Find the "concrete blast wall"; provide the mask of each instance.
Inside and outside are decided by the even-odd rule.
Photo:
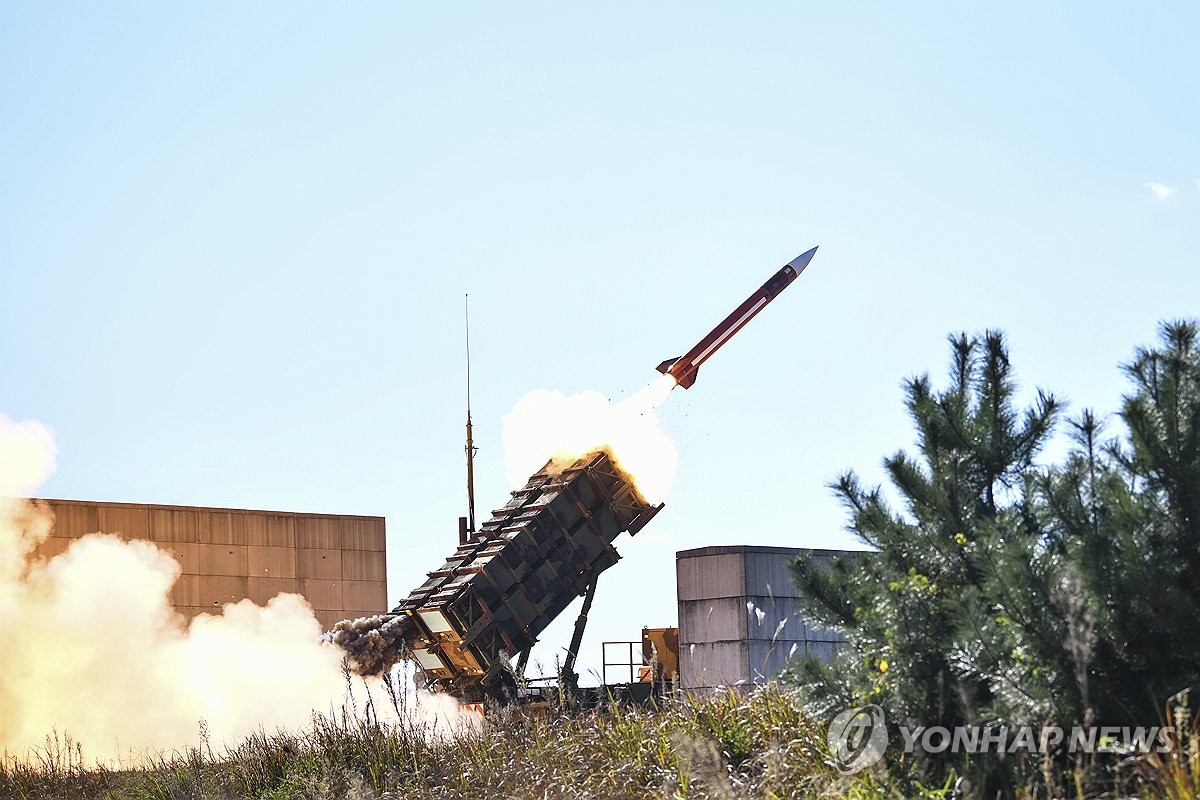
[[[677,553],[677,579],[681,686],[696,692],[727,686],[759,684],[779,674],[790,657],[811,653],[823,659],[832,659],[844,641],[840,634],[811,624],[800,615],[796,599],[798,595],[786,566],[801,553],[812,553],[819,558],[831,556],[839,551],[753,546],[704,547]]]
[[[387,611],[385,525],[383,517],[307,514],[267,511],[60,500],[44,500],[56,517],[52,535],[34,553],[47,558],[65,551],[74,539],[93,532],[118,534],[126,539],[148,539],[173,555],[182,565],[182,572],[169,597],[176,610],[190,617],[203,613],[218,613],[224,604],[247,598],[261,605],[280,592],[302,594],[312,606],[326,630],[339,620],[377,614]]]

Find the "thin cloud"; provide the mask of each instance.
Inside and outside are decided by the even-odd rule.
[[[1150,191],[1155,201],[1160,202],[1167,200],[1175,194],[1177,190],[1176,187],[1155,181],[1145,182],[1144,187]]]

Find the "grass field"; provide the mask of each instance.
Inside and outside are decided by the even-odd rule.
[[[233,748],[216,751],[201,732],[201,745],[183,752],[153,756],[139,769],[98,768],[66,735],[52,736],[31,761],[6,760],[0,768],[0,798],[23,798],[491,798],[846,798],[951,797],[953,782],[927,789],[894,768],[844,777],[834,768],[825,740],[825,725],[808,718],[788,693],[771,686],[752,695],[723,694],[708,699],[669,701],[662,710],[614,709],[599,712],[552,709],[516,711],[494,708],[483,718],[468,715],[459,725],[433,720],[405,696],[391,699],[401,723],[386,725],[370,707],[357,714],[345,710],[338,718],[316,717],[303,733],[258,733]],[[1158,779],[1140,785],[1136,797],[1197,798],[1195,741],[1173,763],[1165,763]]]
[[[485,718],[456,725],[430,720],[403,697],[396,700],[401,719],[427,721],[384,724],[371,712],[314,718],[306,732],[259,733],[230,750],[216,752],[206,743],[181,753],[159,755],[135,771],[98,767],[66,736],[52,737],[30,763],[7,760],[0,772],[0,796],[20,798],[361,798],[600,797],[774,798],[843,796],[851,786],[828,762],[823,728],[804,716],[795,702],[775,689],[744,697],[728,694],[695,703],[673,702],[662,710],[612,709],[604,712],[526,711],[491,710]]]

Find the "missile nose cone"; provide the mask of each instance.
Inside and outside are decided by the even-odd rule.
[[[788,265],[793,267],[796,271],[797,275],[805,269],[816,253],[818,247],[814,247],[793,259]]]

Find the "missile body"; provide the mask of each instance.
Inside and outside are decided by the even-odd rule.
[[[815,254],[816,246],[791,261],[774,274],[767,282],[740,305],[684,356],[665,360],[656,368],[660,373],[673,375],[678,386],[688,389],[695,383],[699,367],[793,281],[804,270]]]

